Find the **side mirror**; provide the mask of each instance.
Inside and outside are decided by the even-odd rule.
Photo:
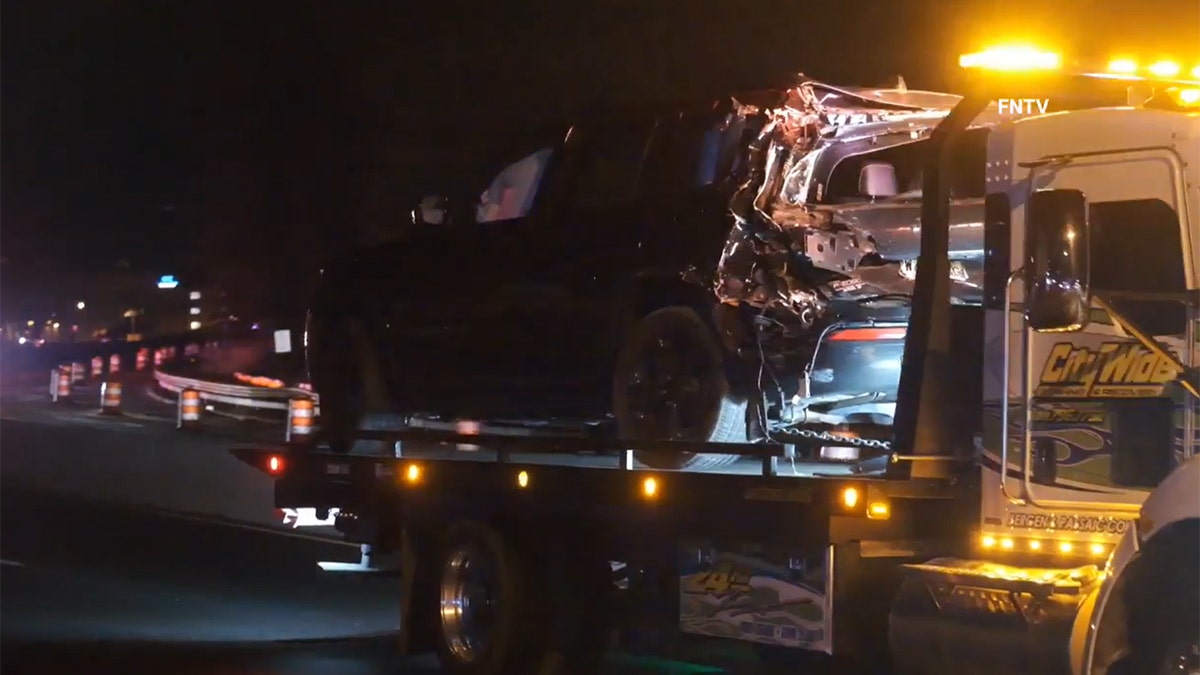
[[[423,198],[415,208],[412,213],[412,217],[414,225],[441,225],[445,223],[447,214],[446,211],[446,202],[445,198],[434,195],[430,195]]]
[[[859,183],[859,194],[873,198],[884,198],[893,197],[898,194],[898,183],[895,168],[892,164],[884,162],[870,162],[863,165],[860,170]]]
[[[1084,194],[1077,190],[1054,189],[1032,192],[1025,211],[1025,319],[1030,328],[1039,332],[1065,332],[1081,330],[1088,325],[1090,316],[1089,231],[1087,217],[1088,205]]]

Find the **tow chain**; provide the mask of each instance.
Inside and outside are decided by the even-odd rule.
[[[827,443],[831,445],[878,449],[891,452],[891,442],[886,440],[868,439],[845,436],[834,433],[801,429],[795,429],[780,433],[774,440],[785,443],[790,438],[800,438]]]

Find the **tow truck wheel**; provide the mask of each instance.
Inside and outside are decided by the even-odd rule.
[[[474,522],[463,522],[451,526],[445,537],[439,564],[440,568],[436,599],[439,632],[438,655],[445,671],[458,675],[496,675],[520,672],[533,661],[535,654],[536,624],[533,597],[526,589],[529,584],[525,566],[518,553],[496,530]]]
[[[614,411],[620,436],[625,440],[672,440],[739,443],[747,441],[747,401],[735,396],[725,372],[725,360],[720,344],[710,327],[690,307],[674,306],[654,311],[642,318],[630,331],[618,356],[614,384]],[[659,469],[714,470],[737,461],[738,455],[718,454],[671,454],[640,451],[634,454],[643,465]]]

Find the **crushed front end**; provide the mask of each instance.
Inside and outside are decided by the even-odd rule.
[[[730,231],[712,279],[712,288],[720,305],[717,323],[743,362],[755,367],[757,388],[763,393],[762,424],[767,435],[783,434],[801,424],[891,423],[920,237],[921,171],[925,163],[924,140],[957,100],[956,96],[899,89],[867,90],[833,87],[801,77],[794,87],[756,96],[753,103],[732,102],[726,127],[740,129],[745,137],[728,211]],[[957,299],[969,303],[981,293],[983,213],[981,160],[978,186],[965,181],[952,208],[952,279]],[[863,460],[855,454],[827,459]]]

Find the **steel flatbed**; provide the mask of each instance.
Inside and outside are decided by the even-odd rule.
[[[969,486],[960,479],[909,479],[887,469],[907,460],[885,455],[871,474],[846,464],[795,459],[830,439],[796,437],[797,444],[694,444],[671,442],[629,444],[606,438],[571,438],[495,433],[472,434],[412,428],[394,432],[363,432],[358,438],[381,441],[381,448],[403,448],[392,455],[334,454],[315,442],[235,448],[232,454],[275,478],[275,506],[281,509],[314,509],[318,520],[332,523],[347,540],[365,545],[360,563],[321,563],[325,571],[399,573],[406,605],[402,649],[414,653],[430,645],[426,626],[439,600],[421,594],[436,585],[444,549],[463,527],[496,532],[533,561],[563,561],[572,576],[566,581],[545,577],[546,591],[556,604],[579,595],[597,561],[607,561],[628,577],[624,618],[604,620],[628,627],[632,616],[655,615],[662,631],[695,632],[832,653],[861,654],[886,631],[888,589],[898,583],[899,563],[922,561],[960,546],[975,514],[959,507]],[[767,585],[761,592],[805,595],[819,619],[792,619],[790,628],[773,627],[771,601],[760,608],[711,616],[695,599],[741,576]],[[637,468],[632,452],[717,452],[745,458],[722,473]],[[730,586],[744,599],[747,587]],[[708,591],[687,591],[697,583]]]
[[[656,524],[679,536],[748,539],[763,543],[911,542],[943,534],[937,523],[949,520],[937,512],[964,490],[961,481],[934,479],[899,479],[888,476],[887,467],[906,460],[882,456],[871,473],[853,464],[797,460],[796,453],[830,441],[796,437],[797,444],[699,444],[669,441],[631,443],[601,438],[571,438],[497,433],[471,434],[425,429],[362,432],[357,437],[405,448],[395,456],[330,453],[315,443],[236,448],[234,455],[274,477],[276,508],[336,509],[347,518],[388,520],[402,511],[405,518],[445,509],[544,519],[546,511],[589,523],[612,536],[634,523]],[[633,451],[708,452],[739,455],[745,460],[716,473],[638,468],[633,458]],[[868,432],[880,430],[873,425],[863,425]]]

